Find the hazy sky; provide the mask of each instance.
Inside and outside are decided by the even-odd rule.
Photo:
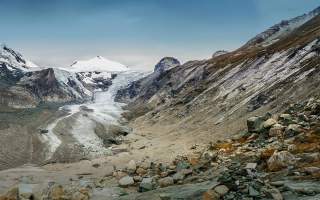
[[[272,25],[282,20],[297,16],[320,6],[320,0],[0,0],[0,41],[17,50],[37,64],[47,66],[68,66],[75,60],[89,59],[94,56],[99,55],[118,61],[130,66],[151,69],[158,60],[165,56],[174,56],[183,62],[192,59],[201,59],[210,57],[215,51],[220,49],[231,50],[239,47],[252,37]]]

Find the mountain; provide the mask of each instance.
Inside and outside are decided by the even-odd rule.
[[[89,60],[83,61],[76,61],[69,67],[61,68],[63,69],[77,74],[78,79],[88,88],[91,90],[106,90],[111,84],[111,80],[115,77],[117,73],[120,73],[129,70],[129,68],[122,64],[114,61],[109,60],[101,56],[97,56]]]
[[[42,69],[24,58],[21,54],[3,45],[0,51],[0,101],[2,107],[25,108],[35,107],[41,103],[56,103],[81,102],[90,99],[92,94],[89,90],[85,88],[74,73],[69,72],[59,69],[54,69],[50,68],[46,69]]]
[[[261,33],[242,47],[232,52],[224,53],[207,60],[195,61],[188,62],[170,69],[159,76],[150,75],[141,80],[132,83],[126,88],[119,91],[117,97],[118,101],[127,103],[131,113],[126,116],[134,119],[132,126],[142,132],[144,127],[148,127],[148,132],[160,135],[168,139],[167,143],[171,144],[172,137],[186,144],[193,145],[198,142],[213,140],[218,137],[226,138],[240,130],[245,128],[247,118],[268,111],[272,113],[277,113],[281,111],[293,102],[306,100],[312,95],[320,95],[320,81],[319,77],[320,73],[319,63],[320,59],[320,23],[319,8],[310,13],[274,26],[290,31],[269,31]],[[271,42],[271,38],[277,38]]]
[[[40,67],[30,61],[25,59],[21,54],[13,50],[5,45],[1,45],[0,48],[0,64],[8,64],[6,65],[13,67],[11,68],[7,68],[10,70],[16,70],[14,69],[25,70],[23,71],[33,68],[38,68]]]
[[[124,65],[120,63],[113,61],[107,59],[101,56],[97,56],[93,58],[88,60],[82,61],[76,61],[69,67],[65,69],[75,72],[91,72],[95,71],[100,72],[116,72],[125,71],[129,69]]]
[[[302,25],[316,16],[320,14],[320,7],[319,7],[308,13],[294,18],[289,20],[284,20],[277,24],[271,27],[265,31],[259,34],[247,42],[244,46],[246,49],[246,47],[255,46],[267,46],[272,44],[275,42],[291,33]]]
[[[138,80],[139,74],[135,75],[130,71],[115,75],[107,71],[88,71],[76,73],[53,69],[26,72],[6,63],[2,63],[0,85],[5,91],[13,90],[14,94],[7,98],[25,103],[24,94],[32,100],[41,100],[45,102],[60,102],[77,99],[86,100],[82,83],[101,73],[117,76],[107,92],[98,92],[94,101],[79,105],[71,105],[64,107],[70,113],[63,115],[63,108],[53,114],[52,110],[39,106],[35,109],[6,110],[0,113],[0,170],[19,166],[21,167],[0,172],[1,176],[0,193],[5,192],[0,199],[121,199],[125,200],[138,199],[264,199],[290,199],[303,200],[320,199],[319,181],[320,167],[320,19],[317,10],[297,18],[283,22],[260,34],[238,49],[230,52],[218,51],[209,59],[191,61],[181,64],[175,57],[165,57],[156,64],[152,73]],[[49,160],[50,164],[43,166],[33,166],[28,163],[42,163],[48,149],[54,151],[54,159]],[[101,155],[97,160],[86,156],[86,147]],[[122,104],[114,101],[113,96],[117,90],[116,100],[127,103],[128,112],[122,112]],[[129,126],[127,129],[109,122],[118,120]],[[106,149],[101,147],[106,144],[113,144]],[[0,93],[1,99],[6,94]],[[47,140],[51,145],[45,146]],[[64,164],[54,162],[69,162]],[[81,162],[69,163],[76,160]]]

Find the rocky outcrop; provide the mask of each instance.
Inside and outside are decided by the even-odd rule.
[[[142,101],[142,102],[147,101],[158,92],[160,88],[161,88],[165,85],[168,80],[168,79],[163,80],[165,79],[162,78],[166,77],[169,72],[170,71],[180,66],[180,62],[176,59],[171,57],[165,57],[158,62],[154,69],[154,72],[147,76],[137,81],[132,82],[128,87],[124,89],[120,89],[117,93],[116,98],[117,101],[124,102],[128,103],[129,102],[135,101],[135,99],[138,99]]]
[[[166,58],[162,58],[156,65],[154,69],[154,72],[158,73],[157,72],[161,74],[162,73],[171,69],[180,65],[180,63],[176,58],[170,57],[164,57]]]

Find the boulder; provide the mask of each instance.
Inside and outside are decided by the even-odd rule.
[[[260,194],[254,187],[250,186],[249,187],[249,196],[254,197],[258,197]]]
[[[227,186],[223,185],[219,185],[215,187],[214,190],[218,195],[219,193],[220,198],[221,197],[228,193],[229,189]]]
[[[126,187],[130,186],[134,184],[134,179],[130,176],[126,176],[122,178],[119,180],[119,185],[122,187]]]
[[[179,172],[178,172],[174,174],[173,177],[174,182],[177,182],[182,180],[186,177],[185,176],[183,173]]]
[[[292,119],[293,119],[291,115],[289,114],[282,114],[279,116],[279,120],[286,124],[286,125],[290,123],[291,123]]]
[[[269,119],[264,122],[263,122],[262,126],[264,127],[262,128],[269,128],[278,123],[277,122],[275,119],[269,118],[271,119]]]
[[[302,129],[300,125],[296,124],[291,124],[285,129],[285,133],[284,134],[286,138],[289,138],[297,135],[302,132]]]
[[[139,167],[136,171],[137,174],[141,176],[147,173],[147,170],[143,168]]]
[[[135,182],[139,182],[142,181],[142,177],[140,176],[134,176],[133,178]]]
[[[257,165],[257,163],[247,163],[245,169],[256,169]]]
[[[154,187],[153,178],[143,178],[142,181],[139,186],[139,190],[140,192],[144,192],[149,191],[154,189]]]
[[[132,160],[127,164],[126,168],[129,173],[134,173],[136,170],[137,166],[135,161],[133,160]]]
[[[218,194],[213,190],[209,190],[207,191],[203,194],[203,198],[201,199],[206,200],[220,200],[220,195]]]
[[[284,127],[280,124],[274,124],[269,130],[269,136],[272,137],[282,137],[284,129]]]
[[[280,191],[276,188],[272,188],[267,190],[270,195],[272,196],[273,200],[283,200],[283,197]]]
[[[166,187],[174,184],[174,179],[171,177],[164,177],[166,178],[159,179],[158,182],[161,188],[162,187]]]
[[[247,127],[249,132],[259,132],[261,130],[263,122],[264,122],[263,118],[258,116],[254,116],[256,117],[251,117],[247,119]]]
[[[280,152],[273,152],[275,153],[271,156],[267,162],[268,168],[271,171],[278,171],[284,168],[286,168],[291,165],[293,165],[296,163],[296,159],[295,156],[290,153],[286,151],[282,151]]]

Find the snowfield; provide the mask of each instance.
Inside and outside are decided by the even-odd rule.
[[[109,60],[101,56],[97,56],[93,58],[88,60],[82,61],[75,61],[70,67],[64,68],[65,70],[75,72],[91,72],[95,71],[100,72],[117,72],[126,71],[130,69],[121,63]]]

